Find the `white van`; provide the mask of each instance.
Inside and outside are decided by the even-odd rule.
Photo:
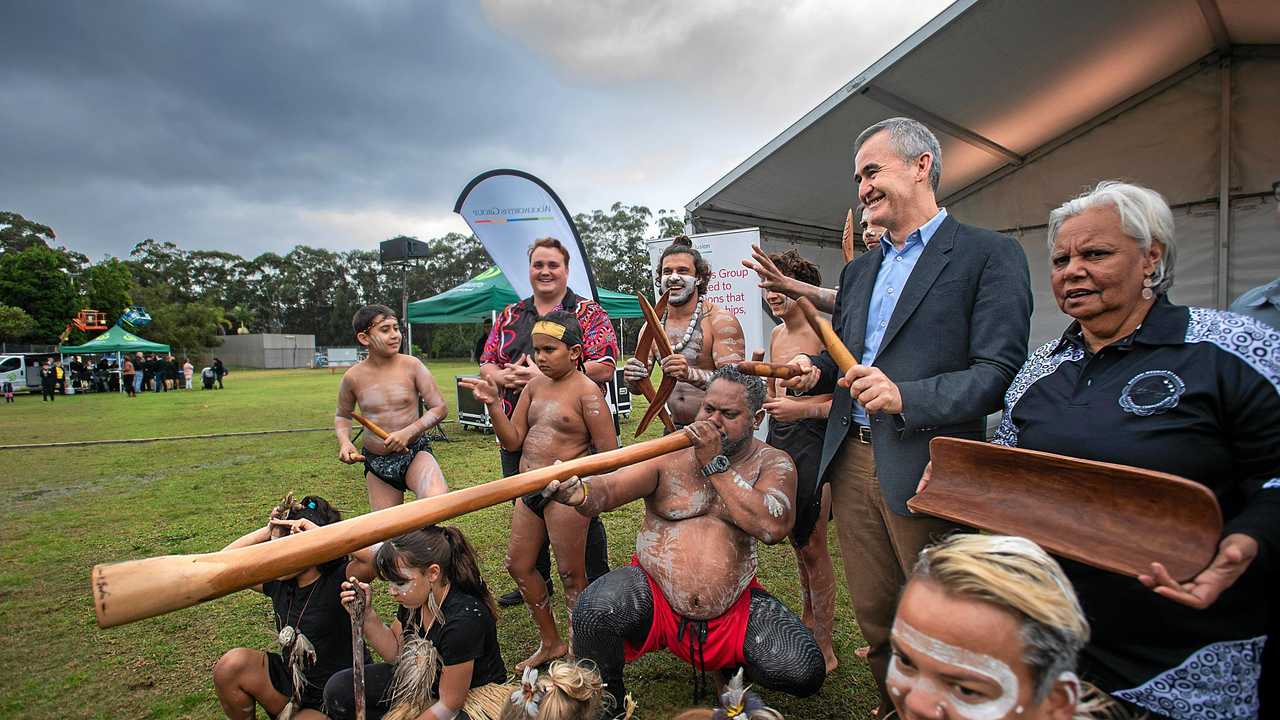
[[[0,384],[11,382],[16,393],[25,389],[35,391],[40,390],[40,364],[47,358],[52,356],[47,353],[32,355],[24,354],[0,355]]]

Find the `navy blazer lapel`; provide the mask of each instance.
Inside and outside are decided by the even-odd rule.
[[[843,323],[842,336],[855,359],[859,359],[864,351],[867,321],[871,299],[879,269],[883,259],[883,253],[876,249],[871,259],[855,275],[850,287],[847,317]]]
[[[916,263],[897,303],[877,352],[877,356],[883,356],[887,347],[923,299],[949,261],[948,254],[953,247],[959,224],[949,214],[935,232]]]

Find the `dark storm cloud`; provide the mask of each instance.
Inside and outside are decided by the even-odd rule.
[[[13,210],[53,227],[65,243],[92,256],[126,253],[148,236],[190,248],[220,248],[247,255],[304,244],[334,248],[375,247],[378,241],[400,233],[429,237],[466,226],[450,212],[457,193],[476,173],[496,167],[518,167],[551,182],[572,212],[603,208],[616,201],[677,209],[921,24],[946,1],[926,0],[891,9],[870,0],[652,2],[496,0],[480,2],[259,2],[126,0],[122,2],[21,2],[5,6],[0,56],[0,210]]]
[[[4,204],[65,228],[73,214],[60,221],[25,209],[21,200],[52,210],[42,197],[110,208],[113,203],[141,212],[161,210],[173,200],[191,203],[181,210],[217,223],[220,207],[234,216],[257,207],[360,209],[372,204],[391,210],[446,206],[492,148],[533,157],[573,132],[572,123],[535,114],[544,96],[558,86],[541,63],[518,57],[461,4],[411,3],[365,7],[348,3],[55,3],[21,5],[0,48],[0,87],[6,88],[1,110]],[[83,237],[78,244],[120,252],[119,242]],[[514,118],[508,106],[533,110]]]

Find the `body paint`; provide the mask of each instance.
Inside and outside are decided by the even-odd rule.
[[[683,305],[689,301],[697,285],[697,277],[688,275],[672,274],[662,276],[662,291],[670,292],[669,303],[675,305]],[[672,287],[678,284],[680,287]]]
[[[894,621],[892,636],[896,642],[939,662],[977,674],[997,685],[1001,691],[998,697],[986,701],[969,703],[953,689],[920,674],[909,676],[904,673],[897,653],[891,657],[886,682],[894,696],[898,698],[917,690],[928,692],[939,699],[939,711],[945,710],[945,716],[965,720],[999,720],[1015,709],[1019,692],[1019,684],[1016,676],[1007,664],[993,657],[949,644],[925,634],[899,618]]]

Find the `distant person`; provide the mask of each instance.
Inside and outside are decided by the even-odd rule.
[[[166,365],[166,371],[169,378],[169,385],[175,390],[183,389],[183,371],[180,362],[172,355],[168,355]]]
[[[217,384],[219,389],[223,389],[223,378],[230,373],[219,358],[215,357],[212,366],[215,376]]]
[[[0,383],[0,392],[3,392],[6,404],[14,402],[14,393],[13,382],[6,380]]]
[[[401,338],[400,326],[394,311],[384,305],[368,305],[357,311],[352,320],[355,339],[369,350],[368,358],[345,371],[340,384],[334,426],[339,445],[339,460],[347,465],[363,461],[371,509],[377,510],[401,504],[408,489],[420,499],[448,492],[442,471],[432,452],[428,431],[443,422],[448,411],[444,398],[430,372],[419,358],[399,353]],[[384,440],[367,431],[363,437],[363,450],[359,450],[351,443],[352,413],[358,405],[361,414],[387,431],[389,436]],[[426,405],[426,412],[419,416],[419,399]]]
[[[126,356],[122,370],[122,382],[129,398],[136,397],[137,389],[134,382],[136,375],[136,369],[131,359]]]
[[[146,380],[145,361],[142,352],[137,352],[134,361],[135,374],[134,378],[133,391],[135,395],[142,391]]]
[[[52,359],[48,359],[41,368],[41,378],[42,400],[51,402],[55,400],[54,391],[56,382]]]
[[[190,390],[193,386],[194,367],[189,358],[185,358],[182,367],[183,374],[185,381],[185,389]]]

